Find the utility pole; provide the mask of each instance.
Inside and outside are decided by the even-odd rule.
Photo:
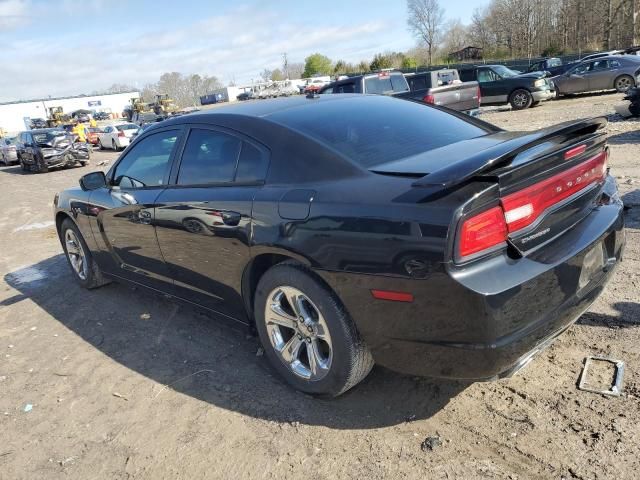
[[[282,56],[283,56],[283,71],[285,79],[289,79],[288,65],[288,61],[287,54],[285,51]]]
[[[637,24],[638,10],[637,5],[635,0],[630,0],[631,6],[632,35],[632,39],[631,45],[635,47],[638,43],[638,28]]]

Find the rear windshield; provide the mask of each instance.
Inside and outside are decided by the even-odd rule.
[[[137,125],[133,124],[126,124],[124,125],[117,125],[115,128],[120,131],[127,130],[137,130],[139,127]]]
[[[269,118],[298,131],[332,148],[365,168],[371,168],[378,165],[429,151],[453,143],[487,134],[489,131],[466,120],[424,104],[382,96],[355,96],[331,102],[328,96],[326,102],[317,99],[312,107],[285,110],[271,114]]]
[[[556,58],[551,58],[553,59],[548,59],[547,62],[548,67],[555,67],[560,66],[562,65],[562,61],[560,59]]]
[[[394,73],[392,74],[380,74],[373,77],[365,78],[364,82],[365,86],[365,93],[372,94],[387,94],[400,92],[404,92],[409,90],[407,82],[403,75],[400,73]]]

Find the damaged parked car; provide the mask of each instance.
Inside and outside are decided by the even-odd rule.
[[[167,120],[144,131],[107,171],[83,175],[79,186],[56,194],[53,213],[59,237],[75,280],[84,288],[95,288],[113,279],[139,285],[203,307],[256,329],[267,358],[275,370],[295,388],[311,394],[337,396],[362,381],[375,363],[410,375],[467,379],[493,379],[513,375],[577,320],[603,290],[622,255],[624,243],[623,208],[614,178],[609,174],[605,118],[580,120],[530,132],[509,132],[455,111],[380,95],[313,95],[238,104]]]
[[[16,143],[17,157],[23,171],[27,171],[43,173],[54,167],[65,167],[79,164],[83,166],[88,164],[90,160],[90,149],[88,144],[77,141],[77,136],[60,129],[51,128],[47,129],[39,129],[22,132],[18,135]]]
[[[565,73],[552,78],[559,95],[567,95],[592,91],[615,90],[622,93],[637,85],[640,80],[640,57],[633,55],[612,55],[598,58],[594,60],[584,61],[574,66]]]

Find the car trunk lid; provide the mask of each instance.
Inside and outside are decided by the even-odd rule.
[[[487,204],[491,203],[490,212],[464,212],[459,234],[471,243],[458,249],[458,259],[464,257],[471,258],[492,246],[508,243],[524,256],[560,235],[585,217],[597,204],[605,177],[608,153],[604,130],[606,119],[598,118],[562,124],[532,133],[499,132],[446,146],[428,153],[374,167],[373,172],[390,175],[417,176],[425,174],[412,183],[415,188],[395,200],[404,201],[426,202],[465,184],[478,181],[497,183],[497,198],[488,199]],[[490,237],[481,237],[489,231]],[[491,226],[492,230],[483,230]]]

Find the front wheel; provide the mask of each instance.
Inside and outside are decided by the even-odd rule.
[[[614,82],[614,87],[618,93],[624,93],[632,87],[636,86],[634,80],[630,75],[620,75]]]
[[[288,383],[298,390],[311,394],[330,396],[338,396],[354,386],[367,376],[373,365],[373,357],[364,343],[348,313],[335,294],[301,264],[285,262],[269,269],[259,281],[254,301],[256,327],[267,357],[272,365]]]
[[[90,251],[83,237],[75,223],[71,219],[67,218],[62,223],[59,232],[61,242],[66,257],[74,275],[75,280],[83,287],[89,289],[96,288],[110,282],[104,279],[98,266],[93,259]]]
[[[514,110],[520,110],[525,109],[530,107],[533,102],[533,99],[530,92],[524,89],[518,89],[513,92],[510,97],[509,102]]]

